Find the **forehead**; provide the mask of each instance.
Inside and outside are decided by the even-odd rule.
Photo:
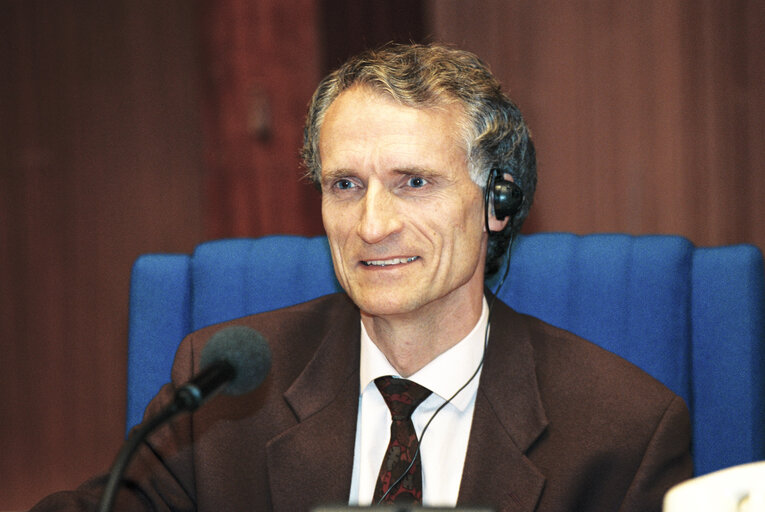
[[[456,102],[443,103],[435,107],[417,108],[404,105],[387,95],[367,87],[357,86],[342,92],[332,103],[325,114],[319,137],[319,149],[323,167],[337,162],[330,162],[340,156],[370,156],[370,151],[378,155],[398,155],[405,158],[409,154],[424,158],[441,156],[451,158],[457,154],[464,161],[465,152],[463,132],[466,125],[463,108]]]

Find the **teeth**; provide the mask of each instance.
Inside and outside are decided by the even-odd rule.
[[[419,257],[415,256],[414,257],[404,258],[397,258],[386,260],[377,260],[363,261],[363,264],[367,266],[379,266],[384,267],[384,266],[408,263],[415,261]]]

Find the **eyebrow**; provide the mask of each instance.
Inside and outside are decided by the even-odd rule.
[[[432,169],[425,168],[419,167],[404,167],[406,168],[400,168],[394,169],[395,173],[409,176],[414,175],[426,177],[431,177],[440,173]]]
[[[320,181],[323,183],[334,180],[339,178],[351,176],[355,176],[357,174],[349,169],[342,168],[337,169],[331,169],[327,170],[323,169],[321,170]]]

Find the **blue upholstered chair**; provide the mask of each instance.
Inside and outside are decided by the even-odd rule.
[[[509,279],[499,297],[520,312],[528,313],[574,332],[635,363],[686,399],[692,413],[696,474],[701,474],[737,464],[765,459],[765,290],[762,253],[750,245],[698,249],[684,238],[671,236],[537,234],[520,237],[514,248]],[[145,405],[168,378],[177,343],[190,331],[216,322],[286,306],[338,291],[325,237],[270,236],[259,239],[234,239],[202,243],[192,255],[144,255],[134,265],[131,285],[128,378],[128,427],[140,421]]]

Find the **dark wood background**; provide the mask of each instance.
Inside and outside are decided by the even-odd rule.
[[[514,1],[198,0],[0,0],[0,407],[0,510],[23,509],[50,491],[70,487],[110,465],[123,435],[128,282],[131,263],[142,252],[187,252],[204,239],[279,232],[321,234],[318,193],[302,180],[298,157],[304,111],[313,88],[327,70],[365,46],[393,40],[442,40],[475,51],[488,62],[524,111],[535,136],[539,155],[540,191],[526,231],[668,233],[685,235],[701,246],[749,242],[765,248],[765,91],[765,9],[760,1],[647,0],[642,2],[523,0]]]

